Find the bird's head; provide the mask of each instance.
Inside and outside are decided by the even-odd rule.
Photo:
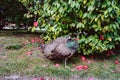
[[[66,45],[67,47],[73,49],[78,49],[79,45],[78,42],[78,38],[69,38],[68,40],[67,38]]]
[[[70,35],[66,35],[65,39],[66,37],[66,40],[71,39],[71,36]]]

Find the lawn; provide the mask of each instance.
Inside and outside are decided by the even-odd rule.
[[[65,68],[64,65],[63,61],[51,61],[47,59],[44,56],[41,52],[41,50],[38,46],[40,41],[42,41],[41,37],[40,39],[40,34],[35,34],[15,32],[7,31],[8,32],[2,31],[0,31],[0,80],[8,80],[9,77],[10,79],[13,74],[14,78],[13,76],[14,79],[16,75],[17,76],[21,79],[16,79],[19,80],[36,80],[36,78],[42,80],[120,80],[120,57],[119,50],[106,52],[102,54],[97,55],[93,55],[85,56],[79,53],[76,53],[73,57],[68,60],[68,66],[71,68]]]

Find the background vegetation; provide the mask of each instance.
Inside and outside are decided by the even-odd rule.
[[[68,34],[74,37],[80,38],[79,39],[79,44],[80,44],[79,48],[79,52],[80,52],[87,55],[95,53],[101,53],[104,51],[110,50],[114,48],[120,43],[120,31],[119,33],[120,27],[120,4],[119,0],[33,0],[19,0],[19,1],[23,7],[24,6],[27,11],[24,15],[24,18],[28,20],[32,18],[32,19],[35,18],[31,21],[36,21],[39,23],[38,27],[34,27],[31,23],[31,30],[34,31],[39,27],[41,29],[45,29],[47,33],[44,37],[45,40],[48,41],[57,37]]]

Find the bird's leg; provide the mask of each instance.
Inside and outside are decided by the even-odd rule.
[[[70,57],[69,55],[66,59],[65,57],[64,64],[65,62],[65,68],[71,68],[67,66],[67,62],[68,58],[69,58],[74,54],[70,54]]]
[[[69,68],[70,70],[70,68],[71,67],[67,66],[67,62],[68,58],[65,58],[64,62],[65,68]]]
[[[67,64],[67,59],[69,58],[65,58],[64,62],[65,66],[65,68],[68,67]]]

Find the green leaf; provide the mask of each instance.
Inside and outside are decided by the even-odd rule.
[[[84,28],[85,27],[83,23],[81,23],[81,22],[77,24],[77,28]]]
[[[94,7],[93,6],[89,6],[88,9],[88,11],[93,11],[94,9]]]
[[[80,10],[79,15],[80,19],[83,15],[83,14],[82,10]]]
[[[32,31],[30,32],[35,32],[36,28],[34,27],[32,27]]]
[[[83,16],[83,18],[86,18],[88,15],[88,13],[84,13]]]

